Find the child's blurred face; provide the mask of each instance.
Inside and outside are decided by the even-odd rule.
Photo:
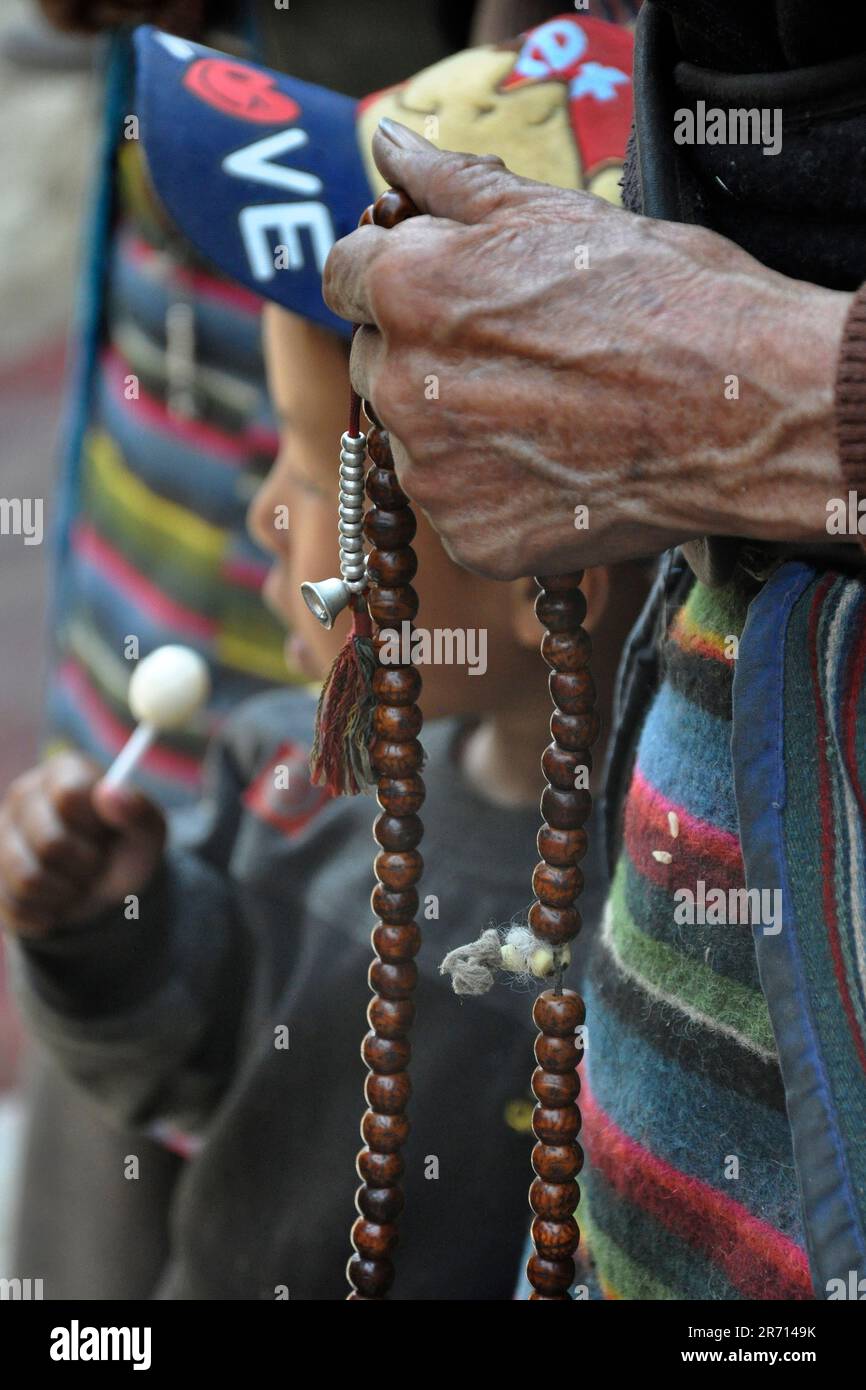
[[[264,601],[291,630],[287,645],[287,661],[312,680],[322,679],[342,644],[349,621],[344,613],[333,630],[327,631],[313,618],[299,592],[303,581],[323,579],[339,573],[337,530],[339,439],[346,425],[349,386],[347,358],[342,342],[330,335],[317,331],[297,317],[269,308],[264,315],[264,339],[269,388],[280,427],[280,452],[253,500],[248,517],[251,534],[276,559],[263,588]]]
[[[344,641],[349,619],[344,612],[331,632],[324,629],[308,610],[299,592],[303,581],[324,579],[339,573],[337,527],[339,442],[347,423],[349,392],[348,356],[342,340],[292,315],[269,306],[265,313],[265,347],[271,396],[280,418],[281,448],[273,467],[250,506],[250,532],[276,559],[263,590],[266,602],[291,629],[287,650],[289,663],[314,680],[323,678]],[[426,715],[493,711],[520,698],[520,682],[532,680],[526,645],[515,632],[512,588],[468,574],[448,559],[436,534],[421,515],[415,545],[418,558],[419,625],[427,629],[485,629],[485,674],[470,675],[468,665],[423,665],[424,705]],[[541,682],[543,667],[539,657],[537,677]],[[279,525],[288,510],[288,527]]]

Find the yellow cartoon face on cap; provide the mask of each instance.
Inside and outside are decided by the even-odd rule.
[[[371,138],[378,122],[384,115],[399,121],[444,149],[500,156],[512,172],[560,187],[586,189],[612,202],[621,202],[619,183],[632,114],[632,35],[627,29],[603,21],[563,15],[529,31],[512,45],[479,47],[458,53],[418,73],[404,83],[371,96],[359,105],[358,134],[368,176],[377,193],[386,187],[370,156]]]

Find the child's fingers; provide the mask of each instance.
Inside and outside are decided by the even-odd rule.
[[[90,836],[105,838],[105,826],[93,805],[92,792],[104,772],[96,763],[78,754],[71,753],[60,755],[45,765],[44,772],[46,791],[57,813],[66,824]]]
[[[47,935],[56,928],[56,914],[47,910],[43,911],[37,908],[23,908],[7,897],[0,888],[0,926],[15,936],[34,938]]]
[[[51,800],[45,796],[33,796],[19,801],[15,818],[15,827],[44,869],[73,886],[88,886],[100,873],[104,867],[105,853],[104,841],[106,833],[94,813],[93,818],[100,832],[98,840],[81,833],[64,822]]]
[[[165,837],[165,821],[161,810],[143,794],[126,787],[111,787],[99,782],[92,794],[92,803],[103,824],[124,834],[140,836],[156,841]]]
[[[48,911],[61,907],[67,902],[73,887],[69,879],[42,864],[16,824],[7,821],[0,835],[0,877],[3,892],[16,908],[41,908]]]

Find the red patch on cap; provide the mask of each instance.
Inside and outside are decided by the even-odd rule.
[[[223,59],[204,58],[193,62],[184,74],[183,84],[199,98],[221,112],[245,120],[262,124],[286,123],[295,119],[302,113],[297,102],[276,87],[271,76],[245,64]]]
[[[498,86],[505,93],[529,84],[559,82],[566,87],[570,123],[581,160],[585,181],[601,169],[622,163],[632,119],[632,34],[625,27],[589,17],[579,20],[568,14],[553,18],[523,34],[513,67]]]

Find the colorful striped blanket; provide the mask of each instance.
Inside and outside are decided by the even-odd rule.
[[[582,1103],[586,1163],[580,1219],[596,1277],[605,1297],[668,1299],[804,1298],[810,1288],[783,1087],[767,1005],[760,987],[751,924],[734,894],[745,888],[730,748],[735,661],[750,596],[745,586],[714,591],[697,584],[672,623],[662,649],[663,682],[643,726],[624,816],[624,841],[603,924],[591,957],[586,995],[588,1042]]]
[[[841,1299],[866,1296],[866,798],[866,585],[858,575],[788,561],[761,586],[742,576],[720,590],[695,584],[664,630],[655,696],[635,701],[628,688],[648,687],[650,636],[668,601],[661,583],[621,687],[621,707],[633,711],[618,733],[636,749],[620,823],[620,848],[605,920],[594,946],[587,986],[588,1034],[582,1098],[586,1159],[579,1216],[583,1237],[582,1288],[591,1297],[667,1299]],[[635,711],[644,706],[637,740]]]

